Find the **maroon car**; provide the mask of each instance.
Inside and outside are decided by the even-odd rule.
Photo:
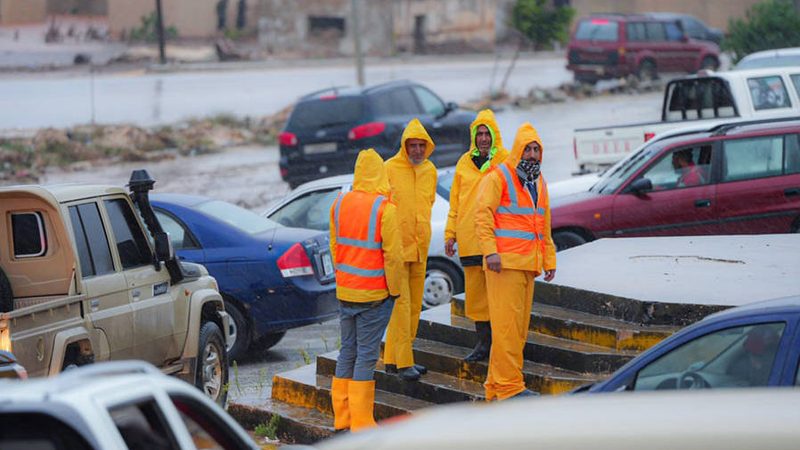
[[[613,237],[787,233],[800,232],[800,119],[745,122],[720,125],[703,132],[691,132],[653,141],[606,171],[589,191],[552,200],[552,227],[555,244],[561,250],[598,238]]]
[[[576,81],[587,82],[637,75],[641,78],[655,78],[659,72],[684,72],[693,73],[701,69],[716,69],[719,65],[719,47],[712,42],[691,39],[684,33],[680,21],[663,19],[642,15],[598,15],[580,19],[575,26],[568,49],[568,62],[567,69],[573,72]]]

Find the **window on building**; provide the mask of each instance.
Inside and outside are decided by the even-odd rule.
[[[334,37],[343,37],[346,33],[346,23],[344,18],[333,16],[308,16],[308,32],[310,36],[317,37],[323,37],[327,38]]]

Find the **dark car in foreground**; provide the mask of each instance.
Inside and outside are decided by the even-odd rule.
[[[604,237],[666,236],[792,233],[800,232],[800,121],[796,117],[766,121],[738,122],[714,126],[708,130],[679,133],[672,137],[654,140],[603,173],[589,191],[554,199],[551,206],[553,238],[559,250]]]
[[[251,346],[265,350],[277,344],[288,329],[325,321],[338,315],[338,302],[335,296],[335,276],[326,233],[300,228],[289,228],[230,203],[199,196],[175,194],[154,194],[151,200],[159,221],[168,233],[179,258],[204,265],[216,280],[225,303],[225,309],[231,317],[231,345],[229,351],[230,359],[241,358]]]
[[[713,314],[671,336],[630,361],[604,381],[580,388],[574,392],[605,392],[692,389],[741,388],[772,386],[800,386],[800,295],[750,304]]]
[[[678,20],[660,19],[646,15],[630,15],[609,14],[595,15],[579,19],[572,34],[568,49],[568,62],[567,69],[573,72],[576,81],[593,83],[599,80],[625,77],[635,75],[642,79],[651,79],[664,72],[683,72],[694,73],[701,69],[717,69],[719,65],[719,47],[714,43],[692,39],[685,34]]]
[[[475,113],[462,110],[454,103],[446,103],[425,86],[407,81],[394,81],[364,88],[333,88],[309,94],[298,100],[283,131],[279,134],[281,177],[293,188],[305,182],[333,175],[352,173],[358,150],[372,147],[385,159],[398,151],[403,130],[411,118],[419,118],[436,144],[431,160],[439,167],[454,165],[464,150],[470,146],[469,127]]]

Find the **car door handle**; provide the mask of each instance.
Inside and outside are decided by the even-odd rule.
[[[708,199],[698,199],[700,200],[695,200],[694,205],[699,208],[708,207],[712,206],[711,205],[711,201]]]
[[[800,194],[800,188],[788,188],[784,190],[784,195],[787,197],[795,196],[799,196]]]

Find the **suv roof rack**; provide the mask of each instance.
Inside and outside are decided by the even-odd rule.
[[[333,87],[326,88],[306,94],[300,97],[300,100],[305,100],[328,92],[332,92],[334,94],[338,94],[339,90],[348,88],[348,86],[331,86]]]
[[[796,116],[788,116],[786,117],[780,117],[776,118],[752,120],[726,123],[718,125],[710,129],[711,136],[724,136],[730,131],[737,128],[745,126],[779,122],[796,121],[800,120],[800,117]]]

